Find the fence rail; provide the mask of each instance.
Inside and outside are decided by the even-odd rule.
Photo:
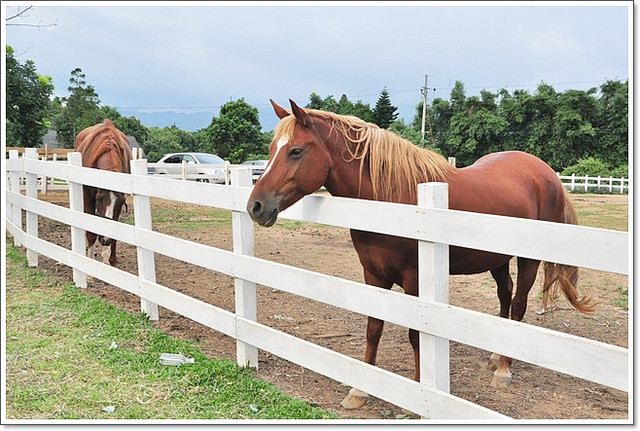
[[[506,420],[502,415],[448,393],[448,339],[464,343],[622,390],[627,391],[630,371],[628,349],[452,306],[441,297],[449,281],[441,266],[447,255],[447,244],[469,247],[575,265],[624,274],[628,273],[628,233],[470,213],[429,207],[424,195],[417,206],[310,195],[283,213],[282,217],[409,237],[419,240],[421,275],[427,267],[438,273],[421,286],[419,298],[253,257],[253,226],[244,207],[251,190],[250,169],[234,171],[235,179],[230,186],[184,182],[147,175],[146,161],[132,161],[132,175],[83,168],[71,156],[69,166],[39,161],[33,152],[20,159],[15,151],[7,164],[11,189],[7,193],[7,228],[16,242],[27,247],[30,265],[37,265],[37,254],[46,255],[74,268],[74,279],[79,286],[87,286],[82,274],[88,274],[140,296],[143,309],[153,318],[153,306],[161,305],[238,340],[238,362],[244,366],[257,366],[257,348],[262,349],[339,381],[348,384],[428,418],[480,418],[490,421]],[[430,373],[424,373],[422,382],[416,382],[273,329],[255,321],[255,284],[267,286],[359,313],[372,316],[420,331],[423,366]],[[227,209],[233,212],[234,252],[227,251],[158,233],[150,229],[149,196]],[[155,252],[235,277],[236,301],[235,314],[169,289],[155,282],[155,274],[149,272],[149,260]],[[70,208],[39,201],[32,185],[39,174],[64,179],[74,186],[93,185],[133,194],[136,219],[133,226],[82,213],[77,201],[81,193],[70,193]],[[86,229],[132,244],[138,248],[139,265],[146,260],[146,268],[136,276],[89,259],[78,244]],[[37,238],[37,216],[55,219],[72,227],[72,251]],[[422,195],[431,193],[431,203],[443,198],[442,185],[420,185]],[[21,172],[27,172],[27,193],[22,195],[15,183]],[[20,212],[27,212],[27,230],[23,230]],[[601,244],[602,250],[594,254],[592,244]],[[442,353],[428,356],[426,349]],[[498,338],[493,335],[499,332],[508,335]],[[540,245],[540,237],[550,240]]]
[[[622,194],[629,189],[629,180],[623,177],[621,178],[594,176],[577,176],[573,174],[570,176],[563,176],[557,173],[558,178],[562,181],[563,185],[571,191],[582,191],[587,192],[594,189],[599,191],[604,190],[610,193],[618,193]]]

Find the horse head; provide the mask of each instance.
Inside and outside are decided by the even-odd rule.
[[[271,100],[274,110],[280,121],[275,129],[274,138],[269,147],[270,157],[267,165],[257,182],[248,201],[247,210],[254,221],[263,226],[273,226],[279,213],[293,204],[303,197],[316,191],[325,184],[332,167],[332,159],[328,149],[319,132],[324,126],[322,120],[313,117],[306,111],[291,100],[291,112],[284,109]]]
[[[110,219],[118,222],[123,205],[126,205],[124,193],[97,188],[95,192],[95,215],[101,217]],[[105,237],[102,235],[98,235],[98,240],[101,245],[108,246],[114,241],[112,238]]]

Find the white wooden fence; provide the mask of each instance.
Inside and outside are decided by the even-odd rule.
[[[239,365],[256,367],[259,348],[431,419],[472,419],[476,422],[503,422],[510,418],[449,394],[449,339],[628,392],[632,365],[628,349],[448,305],[448,244],[626,274],[630,266],[628,233],[464,212],[446,209],[447,185],[443,184],[419,185],[419,206],[310,195],[283,213],[282,217],[419,239],[420,298],[253,257],[253,224],[244,208],[251,190],[250,170],[234,170],[231,186],[176,181],[147,175],[146,160],[132,160],[132,175],[101,171],[81,167],[79,153],[69,155],[68,165],[41,161],[29,150],[22,159],[13,151],[6,163],[10,189],[6,191],[7,215],[6,225],[16,244],[26,246],[29,265],[37,266],[39,253],[73,267],[75,284],[84,288],[87,274],[141,297],[141,308],[152,319],[158,319],[158,304],[236,339]],[[421,382],[417,382],[274,329],[256,322],[256,283],[421,331]],[[234,251],[231,252],[152,231],[149,196],[232,210]],[[154,258],[155,252],[235,277],[236,296],[235,314],[160,285],[155,280]],[[134,194],[135,225],[129,225],[82,213],[82,183]],[[131,274],[86,257],[84,231],[90,230],[137,246],[139,275]],[[37,200],[36,177],[44,175],[69,181],[70,209]],[[71,226],[72,250],[38,239],[38,216],[54,219]],[[24,195],[19,192],[19,177],[24,171],[28,186]],[[22,227],[21,211],[26,211],[26,231]]]
[[[563,176],[558,173],[556,173],[559,179],[562,181],[563,185],[571,191],[582,191],[587,192],[594,189],[599,191],[604,190],[610,193],[619,193],[621,194],[628,190],[629,186],[629,179],[621,178],[594,176],[577,176],[573,174],[570,176]]]

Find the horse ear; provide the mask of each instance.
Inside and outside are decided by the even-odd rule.
[[[282,119],[291,114],[285,110],[285,109],[281,107],[275,102],[271,99],[269,99],[269,100],[272,105],[275,112],[278,117],[278,118]]]
[[[289,99],[291,105],[292,111],[296,119],[300,125],[304,127],[308,127],[312,124],[312,120],[308,113],[303,109],[298,106],[293,100]]]

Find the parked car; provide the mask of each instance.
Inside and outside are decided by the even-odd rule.
[[[256,184],[255,183],[263,172],[266,167],[268,160],[255,160],[251,161],[246,161],[241,164],[245,166],[249,165],[253,167],[252,172],[253,183]]]
[[[153,170],[155,174],[160,175],[168,174],[173,175],[180,175],[182,172],[182,162],[186,161],[186,173],[189,175],[195,174],[203,176],[202,181],[215,183],[224,184],[226,176],[225,172],[226,166],[226,161],[216,155],[207,153],[186,152],[184,153],[177,153],[167,154],[160,159],[155,165]]]

